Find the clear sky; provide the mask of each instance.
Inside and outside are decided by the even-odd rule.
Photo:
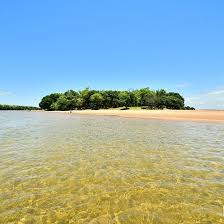
[[[0,2],[0,103],[27,105],[37,105],[44,95],[54,92],[62,92],[68,89],[80,89],[86,87],[101,89],[133,89],[147,86],[153,89],[164,88],[170,91],[179,91],[187,100],[187,104],[200,108],[224,108],[224,0],[189,0],[185,1],[175,0],[68,0],[40,0],[36,1],[24,0],[8,0]]]

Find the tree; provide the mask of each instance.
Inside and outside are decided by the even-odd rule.
[[[66,105],[67,103],[67,110],[72,110],[77,108],[78,106],[77,102],[79,97],[80,97],[78,92],[71,90],[67,91],[64,94],[67,100]]]
[[[103,107],[103,103],[104,99],[101,93],[93,93],[95,94],[91,95],[90,100],[90,108],[93,109],[99,109]]]
[[[51,110],[51,105],[57,101],[57,99],[62,95],[58,93],[54,93],[49,95],[48,95],[42,98],[42,99],[39,105],[41,109],[47,110]]]
[[[31,106],[26,106],[12,105],[4,105],[0,104],[0,110],[40,110],[40,108]]]
[[[50,109],[52,111],[56,111],[60,110],[58,106],[57,102],[55,102],[51,104]]]
[[[141,106],[141,91],[137,89],[138,90],[133,90],[132,93],[134,94],[136,102],[135,106]]]
[[[85,109],[89,109],[90,107],[90,99],[91,95],[92,95],[97,92],[99,91],[93,90],[88,89],[90,88],[85,88],[85,89],[80,91],[79,93],[81,98],[82,98],[82,104],[84,105],[82,105]]]
[[[84,101],[82,97],[80,95],[77,99],[76,103],[77,109],[81,110],[84,109],[85,109],[84,106]]]
[[[171,104],[173,105],[171,109],[184,109],[184,99],[179,93],[169,92],[167,95],[167,103],[169,104],[168,107],[169,109],[170,105]]]
[[[130,99],[129,106],[137,106],[137,100],[136,96],[133,91],[129,91],[129,93],[128,91]]]
[[[184,102],[184,98],[179,93],[171,92],[167,92],[163,89],[155,91],[148,88],[143,88],[130,91],[106,90],[91,90],[88,88],[86,88],[77,92],[73,90],[69,90],[62,94],[58,93],[54,93],[46,96],[41,100],[40,105],[41,108],[47,110],[64,110],[85,109],[116,108],[121,106],[126,107],[130,107],[141,106],[147,109],[165,109],[163,108],[172,109],[190,109],[190,107],[185,107]],[[2,108],[8,108],[3,106],[2,106]]]
[[[155,93],[151,90],[148,88],[143,88],[138,91],[138,95],[137,97],[139,101],[139,105],[142,106],[149,106],[147,105],[151,104],[152,98],[154,97]]]
[[[161,89],[156,91],[156,95],[159,97],[163,97],[166,96],[167,93],[166,92],[164,89]]]
[[[71,100],[79,96],[79,93],[73,90],[69,90],[64,93],[64,94],[68,100]]]
[[[130,104],[131,99],[128,91],[121,91],[119,94],[119,100],[120,106],[123,106],[127,108]]]
[[[155,108],[159,109],[163,109],[166,108],[166,96],[164,95],[160,96],[156,95],[155,98]]]
[[[56,108],[58,109],[56,110],[67,111],[65,110],[70,110],[69,103],[70,103],[68,99],[67,99],[65,95],[61,95],[57,100],[55,104],[56,104],[55,107]]]
[[[184,106],[182,100],[174,96],[167,96],[166,99],[166,108],[171,109],[183,109]]]
[[[119,107],[119,93],[121,92],[112,90],[105,90],[107,91],[102,91],[101,93],[103,96],[104,100],[103,105],[104,103],[103,107],[106,108],[114,108]]]

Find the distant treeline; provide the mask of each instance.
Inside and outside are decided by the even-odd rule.
[[[0,110],[37,110],[41,108],[29,106],[25,106],[11,105],[4,105],[0,104]]]
[[[87,88],[80,91],[69,90],[64,93],[53,93],[44,97],[41,101],[39,105],[41,109],[48,110],[59,110],[63,111],[67,110],[98,109],[105,109],[122,107],[126,108],[131,107],[141,107],[144,109],[165,109],[163,108],[172,109],[183,109],[192,110],[195,108],[189,107],[185,107],[184,99],[179,93],[171,92],[167,92],[163,89],[154,91],[148,88],[144,88],[135,90],[128,91],[106,90],[94,90]]]

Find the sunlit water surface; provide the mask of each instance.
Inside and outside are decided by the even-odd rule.
[[[22,112],[0,112],[0,223],[17,223],[21,224],[44,223],[56,223],[60,224],[75,223],[105,224],[110,223],[132,224],[151,223],[157,224],[164,223],[224,223],[223,211],[224,199],[224,125],[220,124],[132,119],[114,117],[84,116],[48,113]]]

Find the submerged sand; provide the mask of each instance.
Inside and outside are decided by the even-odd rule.
[[[224,111],[214,110],[197,110],[193,111],[189,110],[130,110],[109,109],[107,110],[103,109],[101,110],[80,110],[82,111],[75,110],[70,112],[66,111],[61,113],[67,113],[83,115],[91,115],[112,116],[117,116],[129,118],[155,119],[170,120],[178,120],[182,121],[187,120],[191,121],[218,122],[224,123]]]
[[[224,186],[223,158],[224,158],[223,124],[215,123],[179,122],[150,122],[158,120],[149,120],[124,118],[124,119],[90,115],[81,115],[58,113],[38,113],[19,111],[13,112],[3,111],[0,117],[0,168],[0,223],[5,224],[51,223],[100,224],[116,223],[125,224],[162,224],[187,224],[204,223],[223,224]],[[121,111],[123,115],[127,111]]]

